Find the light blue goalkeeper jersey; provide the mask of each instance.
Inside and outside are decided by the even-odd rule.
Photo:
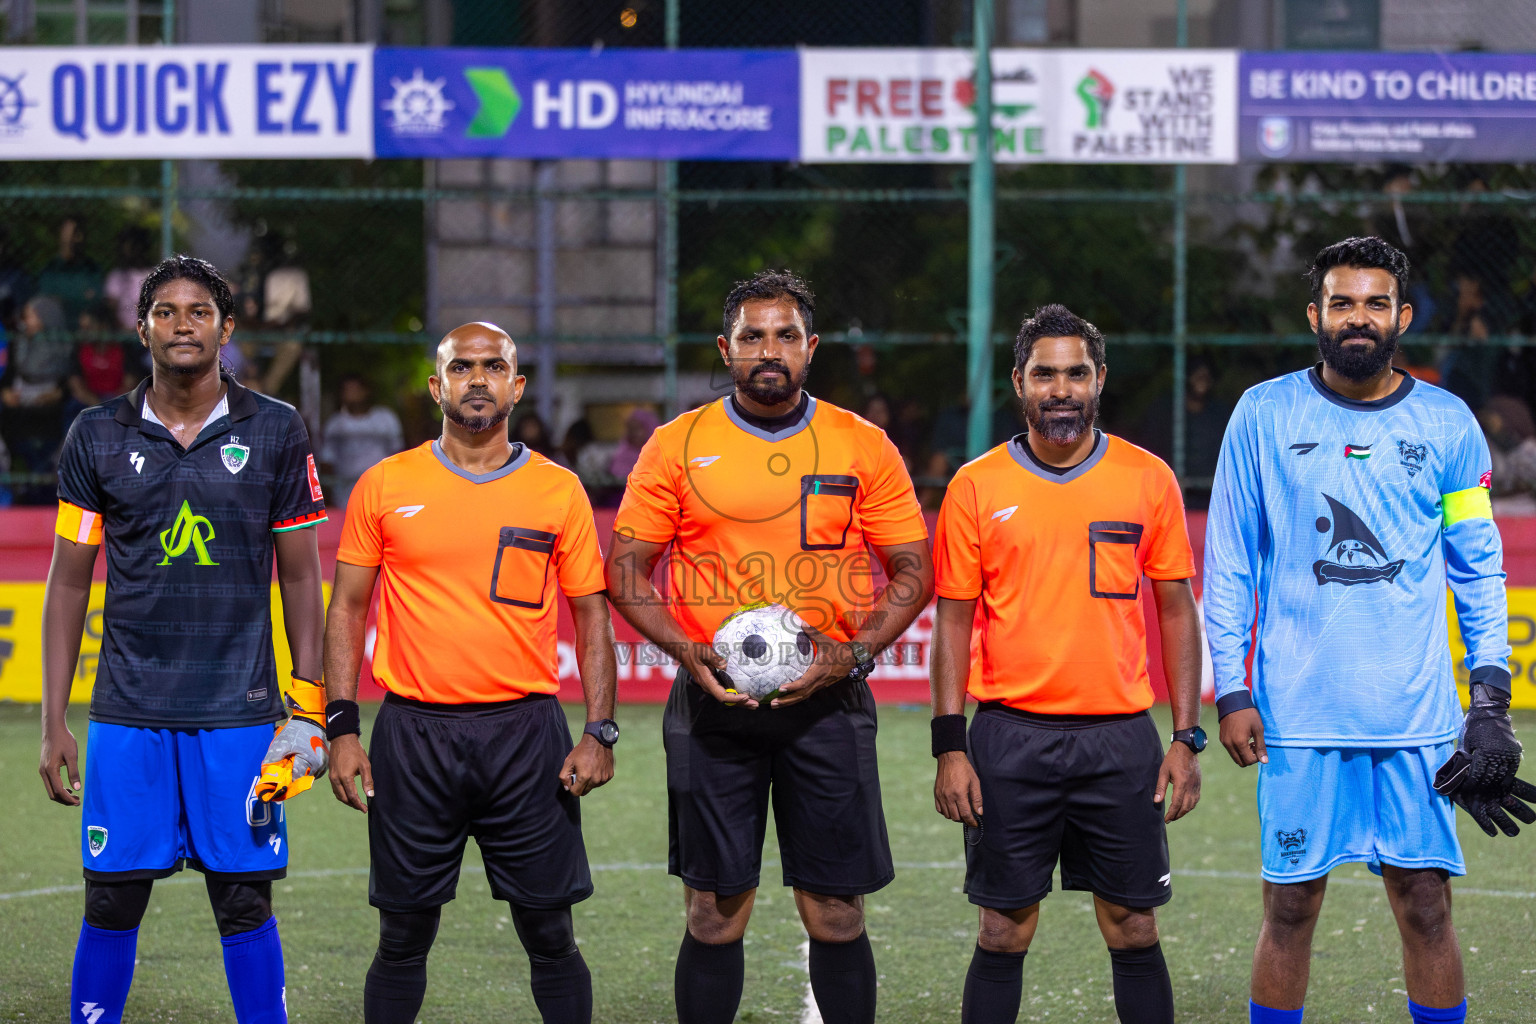
[[[1370,402],[1350,400],[1325,387],[1316,367],[1270,380],[1249,390],[1239,402],[1224,437],[1211,498],[1204,565],[1204,609],[1220,714],[1255,705],[1262,717],[1267,745],[1404,748],[1442,742],[1456,735],[1461,716],[1449,652],[1446,584],[1454,597],[1472,678],[1509,688],[1506,602],[1501,544],[1489,502],[1490,456],[1478,424],[1461,399],[1409,377],[1387,398]],[[1256,618],[1251,697],[1244,672]]]

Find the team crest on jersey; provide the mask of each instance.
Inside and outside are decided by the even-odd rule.
[[[91,826],[87,828],[87,845],[92,858],[99,856],[103,851],[108,842],[108,829],[98,826]]]
[[[229,442],[219,450],[224,467],[232,474],[238,474],[247,464],[251,450],[249,446],[240,445],[238,437],[232,435]]]
[[[1289,831],[1276,829],[1275,836],[1281,847],[1281,856],[1289,860],[1292,865],[1296,865],[1306,852],[1307,831],[1304,827]]]
[[[1380,542],[1357,514],[1329,495],[1323,494],[1332,516],[1320,516],[1315,522],[1319,533],[1333,532],[1325,556],[1312,563],[1318,585],[1337,583],[1346,586],[1394,581],[1406,563],[1404,559],[1389,560]]]
[[[1427,446],[1422,444],[1413,444],[1401,439],[1396,442],[1400,457],[1400,464],[1406,468],[1410,477],[1416,476],[1424,467],[1427,457]]]

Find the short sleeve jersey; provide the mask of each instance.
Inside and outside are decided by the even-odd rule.
[[[811,398],[798,424],[774,433],[747,422],[728,399],[712,402],[657,429],[642,449],[615,520],[615,533],[654,543],[670,543],[667,598],[669,610],[693,642],[709,643],[721,622],[742,606],[778,602],[796,611],[809,625],[840,641],[851,637],[876,601],[873,573],[876,565],[866,545],[887,546],[926,540],[927,532],[909,475],[894,445],[879,428],[849,411]]]
[[[575,474],[520,445],[507,465],[491,473],[475,475],[451,463],[436,440],[386,459],[366,471],[352,492],[337,558],[346,563],[379,568],[378,629],[372,668],[376,681],[392,694],[433,703],[487,703],[558,691],[557,590],[575,598],[601,592],[606,587],[590,503]]]
[[[294,407],[257,394],[228,379],[226,400],[186,450],[153,418],[144,416],[147,381],[132,392],[80,414],[71,427],[60,456],[57,533],[73,541],[106,546],[107,578],[102,640],[91,706],[94,721],[155,728],[227,728],[272,722],[284,717],[272,644],[271,603],[275,533],[313,526],[327,518],[307,431]]]
[[[1024,434],[962,467],[948,486],[938,521],[935,546],[936,594],[954,600],[979,599],[967,689],[972,697],[1042,714],[1106,714],[1139,712],[1154,700],[1146,666],[1145,620],[1140,603],[1141,579],[1176,580],[1194,577],[1194,568],[1179,485],[1170,469],[1155,456],[1116,437],[1100,433],[1091,456],[1064,474],[1056,475],[1037,465],[1024,450]]]

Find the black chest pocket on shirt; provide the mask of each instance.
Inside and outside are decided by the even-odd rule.
[[[858,490],[858,478],[850,475],[807,475],[801,477],[800,518],[800,539],[802,551],[837,550],[844,548],[853,517],[855,500]]]
[[[557,537],[555,533],[515,527],[503,527],[500,531],[489,596],[493,602],[534,609],[542,608],[548,569]]]
[[[1141,524],[1116,521],[1096,521],[1089,523],[1090,557],[1089,561],[1090,593],[1091,597],[1118,600],[1135,600],[1139,594],[1140,573],[1137,556],[1144,528]]]

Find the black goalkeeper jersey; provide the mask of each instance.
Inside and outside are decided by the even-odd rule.
[[[225,728],[273,722],[284,717],[274,658],[270,609],[274,554],[273,533],[316,525],[327,518],[307,431],[294,407],[257,394],[226,378],[228,413],[210,419],[191,446],[184,450],[161,424],[141,417],[147,381],[130,393],[79,414],[66,439],[59,464],[60,523],[73,522],[65,536],[75,539],[81,521],[98,515],[107,556],[107,578],[102,641],[91,705],[93,721],[155,728]]]

